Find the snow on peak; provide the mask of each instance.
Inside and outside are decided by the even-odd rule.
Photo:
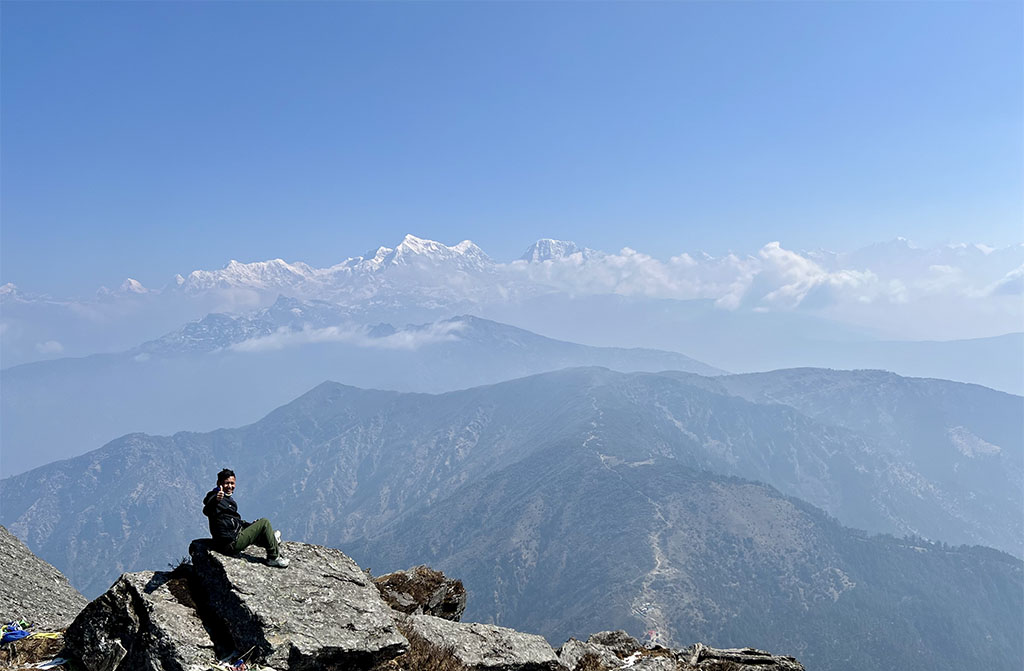
[[[216,288],[238,287],[267,288],[298,285],[308,281],[315,272],[312,268],[303,263],[290,264],[279,258],[267,261],[248,263],[243,263],[233,259],[228,262],[223,269],[214,271],[196,270],[177,285],[188,291],[200,291]]]
[[[396,251],[401,251],[411,253],[427,254],[440,250],[441,248],[448,249],[445,245],[432,240],[419,238],[411,234],[407,234],[403,239],[396,249]]]
[[[9,295],[12,296],[18,293],[17,287],[12,283],[7,283],[0,286],[0,296],[5,296]]]
[[[403,240],[389,255],[383,263],[387,265],[452,265],[461,270],[484,270],[494,264],[491,260],[473,241],[465,240],[453,246],[448,246],[436,241],[419,238],[409,234]]]
[[[138,281],[132,278],[126,278],[119,288],[119,291],[125,293],[144,294],[149,293],[149,290]]]
[[[533,263],[538,263],[550,260],[566,258],[578,253],[586,260],[598,254],[593,250],[581,247],[574,242],[558,240],[547,238],[538,239],[519,259]]]

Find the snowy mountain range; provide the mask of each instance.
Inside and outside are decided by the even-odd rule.
[[[186,276],[178,275],[161,289],[148,289],[130,277],[115,291],[100,289],[103,295],[161,293],[179,291],[190,294],[236,289],[288,294],[298,297],[326,299],[333,293],[360,297],[357,290],[376,283],[381,290],[386,279],[418,270],[417,277],[437,286],[460,276],[479,280],[487,276],[504,285],[543,285],[533,290],[570,289],[585,293],[610,293],[685,300],[711,297],[726,306],[743,298],[778,305],[806,300],[808,290],[820,285],[847,286],[860,289],[862,300],[871,300],[882,294],[933,290],[939,286],[957,283],[980,296],[1017,291],[1024,271],[1024,243],[998,249],[979,244],[954,244],[924,250],[901,238],[845,253],[816,250],[801,252],[787,250],[778,243],[769,243],[755,254],[715,257],[702,252],[695,255],[683,253],[663,261],[628,248],[612,254],[589,249],[570,241],[539,239],[517,261],[496,262],[469,239],[451,246],[409,234],[394,248],[383,246],[326,268],[278,259],[248,263],[231,260],[221,270],[194,270]],[[47,300],[43,297],[23,293],[11,283],[0,287],[0,297],[7,300]],[[754,275],[765,281],[771,273],[779,276],[769,291],[735,294],[736,290],[749,290]],[[576,283],[559,269],[577,271]],[[472,287],[462,286],[469,297],[475,295]],[[882,286],[895,280],[898,286]]]
[[[901,301],[955,286],[976,297],[1020,293],[1024,274],[1024,244],[997,249],[978,244],[947,245],[929,249],[918,248],[902,237],[847,253],[817,250],[800,253],[784,249],[777,243],[766,244],[756,255],[715,257],[701,252],[694,256],[684,253],[663,262],[627,247],[615,255],[599,252],[570,241],[542,239],[532,244],[520,258],[508,263],[496,262],[469,239],[450,246],[408,234],[395,248],[381,247],[326,268],[315,268],[302,262],[290,263],[280,259],[248,263],[233,260],[220,270],[194,270],[185,277],[178,276],[160,291],[179,290],[192,295],[235,288],[321,299],[356,299],[397,289],[388,279],[409,280],[412,275],[434,289],[454,284],[465,298],[478,299],[487,294],[458,280],[498,283],[514,295],[556,290],[680,299],[712,299],[731,309],[751,300],[763,307],[798,307],[816,291],[856,291],[858,300],[866,302],[884,299]],[[144,293],[150,291],[130,277],[119,289],[119,293]],[[753,288],[755,277],[768,286]]]
[[[219,270],[195,270],[159,288],[147,288],[133,278],[88,300],[59,299],[29,294],[10,284],[0,287],[0,356],[5,367],[39,360],[129,350],[213,313],[243,316],[273,305],[280,295],[318,305],[345,321],[364,325],[426,323],[471,314],[569,341],[598,346],[645,347],[681,352],[726,370],[751,371],[793,366],[880,367],[911,375],[944,375],[1020,393],[1024,385],[1014,371],[1024,367],[1024,357],[1009,348],[1010,361],[1000,359],[1005,349],[994,350],[989,360],[977,360],[978,353],[952,357],[953,366],[897,368],[904,355],[891,353],[908,347],[880,345],[886,352],[876,355],[874,344],[990,338],[1024,330],[1024,244],[997,249],[975,244],[919,249],[903,238],[848,253],[791,251],[772,241],[752,255],[683,253],[662,260],[629,248],[608,254],[568,241],[539,239],[517,260],[498,262],[469,240],[450,245],[409,235],[393,247],[381,247],[325,268],[279,259],[249,263],[232,261]]]
[[[220,289],[245,288],[263,291],[287,292],[302,295],[323,295],[346,290],[352,283],[361,284],[390,272],[414,269],[434,273],[438,272],[476,274],[491,272],[498,266],[477,245],[467,240],[450,247],[437,242],[408,235],[395,248],[381,247],[362,256],[352,257],[329,268],[314,268],[302,262],[290,264],[280,259],[251,263],[242,263],[232,260],[221,270],[195,270],[186,277],[177,276],[172,287],[193,294]]]

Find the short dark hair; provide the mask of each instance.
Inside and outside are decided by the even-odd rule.
[[[220,471],[217,476],[217,481],[218,485],[224,482],[230,477],[235,477],[235,473],[230,469],[225,468]]]

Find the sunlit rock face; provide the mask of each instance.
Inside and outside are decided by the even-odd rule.
[[[3,567],[3,578],[0,582],[0,604],[3,604],[5,623],[10,620],[25,620],[42,629],[59,629],[65,627],[87,603],[86,598],[74,588],[58,570],[32,553],[20,540],[4,527],[0,525],[0,563]]]

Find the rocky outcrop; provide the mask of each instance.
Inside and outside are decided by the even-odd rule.
[[[204,596],[201,606],[228,630],[236,651],[244,653],[251,650],[252,657],[271,667],[301,671],[336,666],[352,669],[367,668],[405,652],[408,642],[398,631],[391,612],[366,574],[348,557],[336,549],[298,543],[282,543],[282,553],[291,560],[291,566],[284,570],[267,567],[262,550],[255,554],[245,552],[238,556],[229,556],[213,551],[207,540],[196,540],[190,546],[195,584]]]
[[[572,638],[562,646],[558,653],[561,664],[569,670],[582,671],[610,671],[624,669],[635,671],[757,671],[804,671],[804,667],[793,657],[779,656],[751,648],[737,649],[715,649],[701,643],[682,649],[670,649],[659,646],[645,647],[636,639],[621,630],[593,634],[585,643]]]
[[[466,669],[473,671],[561,671],[561,665],[555,652],[543,637],[487,624],[455,622],[427,615],[412,615],[404,620],[403,627],[410,635],[417,636],[437,648],[446,650]]]
[[[699,644],[686,649],[646,648],[626,632],[601,632],[584,642],[571,639],[556,653],[543,637],[489,624],[466,623],[421,612],[431,610],[457,618],[465,606],[465,592],[461,583],[423,566],[373,579],[339,550],[298,543],[281,544],[292,564],[285,570],[267,567],[262,549],[230,556],[213,551],[208,540],[196,540],[190,546],[191,561],[170,572],[124,573],[106,593],[86,606],[67,630],[62,655],[71,658],[79,671],[203,671],[218,666],[218,660],[242,658],[254,668],[278,671],[617,671],[804,671],[797,661],[751,649],[718,650]]]
[[[466,591],[461,581],[449,579],[441,572],[422,565],[403,571],[396,571],[373,579],[381,595],[391,608],[406,614],[425,614],[453,621],[459,621],[466,607]]]
[[[689,655],[688,668],[710,671],[720,669],[729,663],[735,671],[804,671],[804,667],[793,657],[773,655],[767,652],[751,648],[735,649],[717,649],[699,643],[684,651],[684,657]]]
[[[37,630],[64,629],[87,604],[87,599],[69,584],[67,579],[54,567],[36,556],[16,537],[0,525],[0,564],[3,568],[3,575],[0,581],[0,603],[2,607],[4,620],[21,619],[31,622]]]
[[[78,660],[85,671],[113,671],[117,669],[144,669],[154,671],[177,671],[197,665],[204,667],[217,661],[215,646],[198,613],[186,577],[166,572],[140,572],[122,575],[108,591],[86,606],[65,633],[66,650]]]

